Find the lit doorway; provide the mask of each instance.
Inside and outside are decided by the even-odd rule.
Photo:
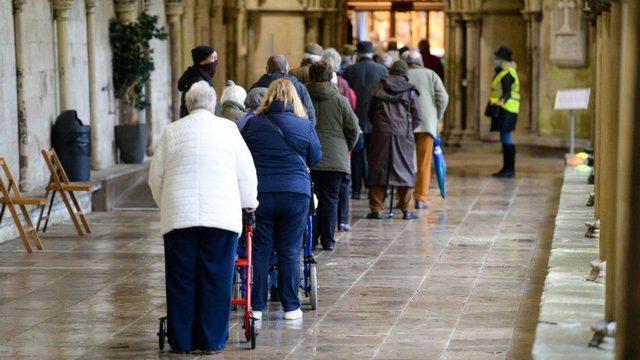
[[[386,50],[390,42],[396,41],[398,48],[405,46],[411,48],[417,48],[419,41],[423,39],[429,39],[432,54],[440,57],[444,57],[445,47],[445,15],[443,2],[423,1],[377,2],[353,0],[347,2],[347,15],[351,23],[351,33],[346,36],[354,42],[361,40],[371,41],[377,48]]]

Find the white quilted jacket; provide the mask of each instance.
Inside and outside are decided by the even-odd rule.
[[[162,235],[174,229],[202,226],[217,228],[242,233],[242,208],[257,208],[257,177],[252,157],[235,123],[216,116],[206,110],[193,110],[190,115],[166,126],[151,162],[148,182],[154,198],[161,210],[161,229]]]

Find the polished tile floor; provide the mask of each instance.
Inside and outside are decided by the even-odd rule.
[[[257,350],[250,351],[242,339],[238,313],[232,318],[232,334],[225,352],[210,358],[239,359],[441,359],[529,358],[537,320],[539,299],[544,279],[563,166],[560,156],[531,152],[520,156],[518,179],[498,180],[488,176],[498,165],[496,146],[472,148],[449,153],[448,197],[446,201],[434,197],[431,207],[417,221],[389,220],[379,221],[362,219],[367,209],[365,200],[354,202],[354,232],[340,236],[335,252],[319,252],[320,305],[317,311],[306,310],[302,322],[284,322],[278,304],[272,304],[262,321]],[[44,237],[46,251],[26,255],[17,240],[0,245],[0,358],[104,359],[111,358],[146,359],[179,357],[158,352],[156,334],[159,316],[164,314],[164,263],[157,211],[118,211],[92,214],[90,219],[95,233],[83,239],[76,238],[70,225],[53,226]]]

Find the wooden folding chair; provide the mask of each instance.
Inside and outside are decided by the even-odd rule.
[[[32,251],[28,235],[30,234],[35,242],[37,249],[42,250],[44,249],[37,231],[33,224],[26,207],[28,205],[35,205],[45,207],[47,199],[39,197],[23,197],[21,194],[4,158],[0,158],[0,165],[9,184],[6,185],[0,176],[0,204],[2,204],[0,212],[0,224],[6,208],[8,208],[23,241],[24,246],[27,252],[31,253]],[[16,207],[17,205],[20,209],[27,225],[28,226],[24,227],[19,217]]]
[[[54,203],[55,196],[58,191],[70,215],[77,232],[81,236],[92,232],[74,192],[78,191],[88,192],[93,190],[93,184],[89,183],[74,182],[70,182],[68,177],[54,149],[49,150],[42,150],[42,154],[49,170],[51,175],[46,191],[45,198],[49,198],[49,193],[52,193],[48,208],[47,215],[43,217],[44,211],[44,206],[41,210],[37,228],[38,230],[43,219],[45,220],[43,232],[46,232],[47,227],[52,208]]]

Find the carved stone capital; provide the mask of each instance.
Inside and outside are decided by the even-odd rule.
[[[468,23],[479,23],[481,19],[481,17],[479,13],[475,11],[461,11],[461,16],[463,20],[464,21]]]
[[[86,13],[95,13],[96,7],[96,0],[85,0],[85,5]]]
[[[526,22],[540,22],[542,19],[542,11],[532,11],[524,10],[521,12]]]
[[[53,7],[54,13],[56,20],[64,20],[68,19],[70,10],[73,6],[73,0],[52,0]]]
[[[171,18],[173,18],[178,17],[182,15],[184,11],[184,5],[182,0],[168,0],[165,5],[166,9],[167,16]]]
[[[611,6],[611,0],[586,0],[585,7],[584,11],[586,19],[591,22],[595,22],[598,16],[599,16],[604,12],[610,10]]]
[[[114,9],[119,19],[127,21],[133,21],[135,14],[137,6],[137,0],[114,0]]]
[[[13,0],[12,2],[14,14],[18,12],[22,12],[23,9],[26,2],[26,0]]]

